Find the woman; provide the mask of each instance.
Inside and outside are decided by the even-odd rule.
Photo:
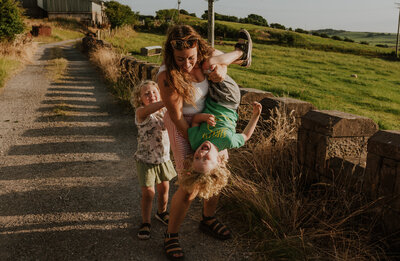
[[[164,48],[164,60],[158,75],[158,83],[162,99],[168,111],[164,119],[165,125],[168,130],[171,146],[178,174],[182,173],[184,160],[189,154],[193,153],[187,140],[187,132],[193,115],[202,111],[204,107],[204,103],[208,90],[208,80],[201,68],[201,64],[209,57],[223,53],[210,47],[192,27],[185,25],[178,25],[171,28],[168,33]],[[170,215],[167,233],[165,235],[164,247],[167,257],[172,260],[179,260],[183,259],[183,251],[179,244],[178,237],[178,231],[186,215],[188,209],[192,201],[196,196],[196,192],[190,193],[179,187],[172,198],[170,210]],[[218,202],[218,195],[212,198],[204,201],[203,210],[203,219],[200,223],[200,229],[222,240],[229,239],[231,235],[230,231],[214,217],[215,212]],[[226,74],[227,70],[227,66],[217,66],[215,70],[208,76],[210,80],[216,82],[222,81]]]

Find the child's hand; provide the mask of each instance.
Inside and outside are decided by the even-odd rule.
[[[204,61],[202,65],[202,69],[205,74],[209,74],[215,69],[216,65],[211,65],[207,59],[206,61]]]
[[[257,102],[253,102],[253,116],[258,116],[260,115],[262,110],[262,106],[261,104]]]
[[[206,119],[207,124],[213,127],[216,125],[215,116],[211,114],[208,114],[207,121]]]

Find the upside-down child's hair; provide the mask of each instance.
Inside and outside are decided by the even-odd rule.
[[[222,189],[226,186],[231,173],[226,166],[227,160],[224,158],[222,158],[222,162],[213,169],[209,171],[202,173],[194,170],[191,166],[194,157],[190,157],[185,160],[185,166],[188,166],[182,173],[179,177],[178,184],[184,189],[190,193],[197,190],[200,198],[208,199],[214,196],[219,194]]]
[[[156,87],[159,90],[158,84],[155,82],[151,80],[145,80],[134,86],[134,87],[131,93],[130,101],[131,105],[135,108],[138,108],[143,105],[141,98],[141,91],[142,87],[148,85],[152,85]]]

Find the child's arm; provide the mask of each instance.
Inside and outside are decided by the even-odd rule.
[[[144,121],[149,115],[159,110],[165,106],[163,102],[161,101],[153,103],[152,103],[146,106],[138,108],[136,111],[136,116],[137,120],[139,123]]]
[[[200,123],[205,122],[207,122],[209,125],[214,127],[216,123],[215,120],[215,116],[211,114],[203,113],[198,113],[192,118],[192,122],[191,127],[195,127],[200,125]]]
[[[244,141],[246,142],[249,140],[253,133],[258,121],[260,114],[261,114],[262,106],[261,104],[257,102],[253,102],[253,113],[251,118],[245,129],[242,134],[244,137]]]

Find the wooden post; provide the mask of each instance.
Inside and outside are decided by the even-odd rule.
[[[213,48],[214,46],[214,28],[215,24],[214,19],[214,0],[208,0],[208,41]]]
[[[396,58],[398,58],[398,51],[399,39],[400,23],[400,3],[397,3],[399,11],[398,27],[397,33],[396,48]]]

